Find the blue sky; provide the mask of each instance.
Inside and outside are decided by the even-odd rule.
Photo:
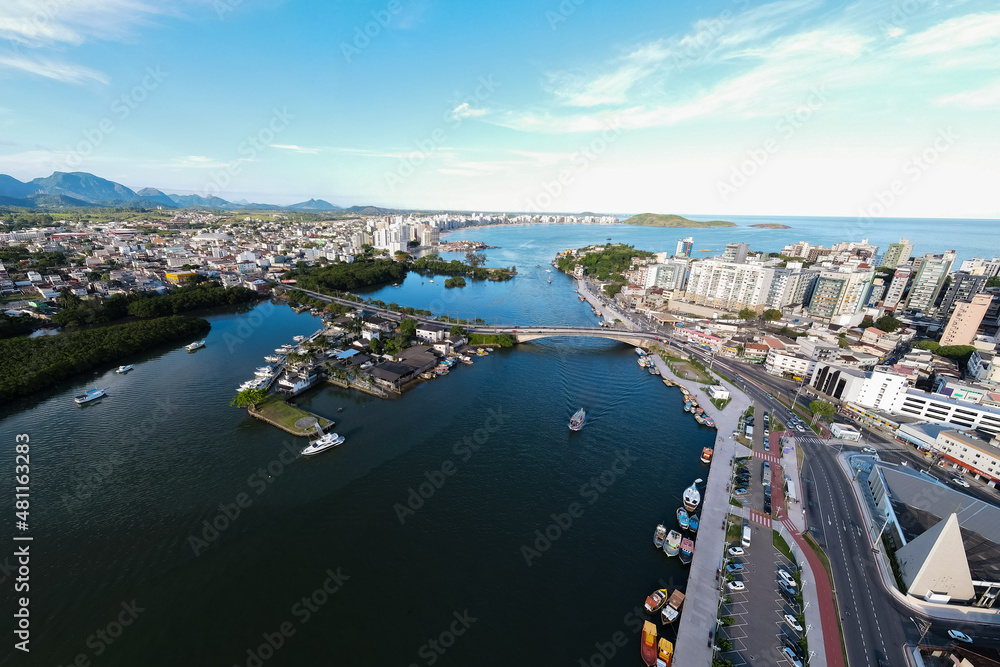
[[[157,4],[130,0],[5,0],[0,9],[0,170],[25,181],[58,170],[91,172],[126,185],[276,203],[323,197],[332,203],[451,209],[923,217],[1000,217],[995,191],[1000,175],[1000,8],[988,1],[823,2],[816,0],[612,3],[596,0],[484,3],[407,0],[313,3],[272,0],[185,0]]]

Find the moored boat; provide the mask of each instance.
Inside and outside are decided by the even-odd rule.
[[[688,530],[690,526],[690,518],[688,514],[683,507],[678,509],[676,514],[678,522],[682,530]]]
[[[645,355],[645,351],[642,348],[638,347],[634,347],[635,351],[637,355],[641,356]]]
[[[681,540],[681,544],[679,558],[683,564],[687,564],[691,562],[693,556],[694,546],[694,541],[686,537]]]
[[[691,532],[697,532],[699,525],[699,519],[698,515],[690,515],[689,524],[689,528]]]
[[[130,371],[134,368],[132,365],[123,365],[118,367],[118,368],[115,373],[124,374]]]
[[[714,449],[709,447],[705,447],[702,451],[700,459],[702,463],[706,463],[707,464],[711,463],[712,458],[714,454]]]
[[[703,480],[699,478],[694,481],[691,486],[686,489],[683,494],[683,500],[684,508],[689,512],[694,512],[700,504],[701,500],[701,496],[700,492],[697,488],[697,484],[703,481]]]
[[[658,646],[658,657],[656,667],[670,667],[672,663],[673,649],[673,644],[665,638],[660,638]]]
[[[658,548],[662,547],[666,538],[667,532],[665,527],[663,524],[659,524],[655,529],[654,538],[654,545]]]
[[[188,351],[193,351],[205,346],[205,340],[200,340],[202,341],[197,341],[185,346]]]
[[[685,598],[685,594],[678,590],[674,590],[671,594],[666,605],[661,612],[661,619],[664,624],[670,624],[675,620],[679,614],[680,610]]]
[[[76,396],[74,400],[76,403],[81,405],[105,396],[106,392],[111,387],[100,389],[95,388],[87,390],[84,394]]]
[[[644,662],[648,667],[652,667],[656,664],[657,654],[656,644],[657,640],[657,632],[655,624],[645,620],[642,633],[641,656]]]
[[[571,418],[569,424],[569,428],[574,431],[579,431],[581,430],[585,420],[586,414],[583,408],[580,408]]]
[[[660,609],[667,602],[668,593],[668,589],[657,589],[646,598],[644,606],[647,612],[654,613]]]
[[[682,538],[681,534],[675,530],[671,530],[668,534],[663,546],[663,551],[669,556],[675,556],[679,554],[680,542]]]

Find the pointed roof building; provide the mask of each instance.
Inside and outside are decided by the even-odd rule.
[[[930,594],[944,595],[957,600],[971,600],[975,594],[957,514],[952,513],[897,551],[896,557],[909,594],[924,598]]]

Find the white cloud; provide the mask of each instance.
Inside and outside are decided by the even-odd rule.
[[[454,119],[474,118],[483,116],[487,114],[488,110],[484,108],[471,106],[468,102],[463,102],[450,111],[450,116]]]
[[[4,55],[0,57],[0,67],[26,72],[47,78],[67,83],[82,84],[89,82],[96,82],[102,84],[110,83],[108,77],[102,73],[86,67],[44,58],[32,58],[24,56]]]
[[[286,145],[280,144],[270,144],[271,147],[287,150],[299,153],[310,154],[315,154],[319,153],[321,149],[317,148],[308,148],[290,144]]]
[[[949,95],[939,97],[933,100],[934,104],[940,106],[950,106],[973,109],[1000,108],[1000,78],[982,87]]]
[[[34,0],[5,0],[0,5],[0,37],[31,46],[62,44],[79,45],[89,38],[110,39],[120,39],[130,34],[133,26],[147,22],[150,15],[164,14],[168,11],[136,0],[49,0],[41,2]]]

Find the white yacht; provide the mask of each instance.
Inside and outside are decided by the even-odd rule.
[[[110,387],[102,389],[92,389],[86,390],[85,394],[77,396],[74,399],[76,403],[81,405],[105,396],[106,392]]]
[[[269,355],[264,357],[264,361],[271,363],[278,363],[282,360],[282,356],[278,355]]]
[[[335,433],[328,433],[321,436],[316,440],[310,443],[301,453],[306,456],[317,454],[329,448],[335,447],[343,443],[345,438]]]
[[[255,369],[255,376],[263,378],[268,378],[273,375],[276,369],[271,366],[266,366]]]
[[[132,365],[123,365],[118,367],[116,371],[116,373],[120,374],[124,374],[130,371],[134,368]]]
[[[200,340],[202,341],[197,341],[190,344],[185,347],[189,352],[194,351],[200,348],[205,346],[205,340]]]
[[[298,335],[293,337],[293,341],[298,342],[296,343],[301,342],[305,340],[305,336],[301,335]]]

